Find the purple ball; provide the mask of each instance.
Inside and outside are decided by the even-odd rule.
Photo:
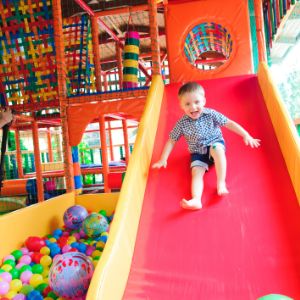
[[[63,218],[66,228],[71,229],[80,229],[82,225],[83,222],[88,215],[87,209],[82,206],[78,205],[76,205],[69,207],[65,212]]]

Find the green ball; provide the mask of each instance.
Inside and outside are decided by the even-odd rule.
[[[14,268],[12,269],[8,272],[12,275],[12,279],[19,279],[20,275],[20,271],[17,269]]]
[[[44,270],[43,266],[40,264],[36,264],[32,266],[32,273],[35,274],[42,274]]]
[[[16,265],[15,261],[11,259],[9,259],[5,261],[4,260],[3,265],[9,265],[13,267],[13,269]]]
[[[44,283],[42,283],[40,284],[34,289],[40,292],[41,294],[44,290],[44,289],[48,287],[48,284]]]
[[[105,217],[107,217],[107,215],[106,211],[102,209],[102,210],[99,211],[99,215],[100,214]]]
[[[30,285],[23,285],[20,291],[20,293],[24,294],[25,295],[29,294],[30,292],[34,290],[34,288]]]
[[[48,297],[53,299],[56,300],[58,297],[55,293],[51,291],[51,292],[48,293],[47,296]]]
[[[24,271],[29,270],[27,271],[32,271],[32,267],[29,265],[23,265],[19,270],[21,275]]]
[[[11,253],[15,258],[16,260],[20,259],[23,255],[22,251],[20,250],[15,250],[12,252]]]
[[[258,300],[293,300],[293,299],[284,295],[276,294],[271,294],[264,296],[257,299]]]

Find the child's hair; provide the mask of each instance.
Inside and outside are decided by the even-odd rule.
[[[181,86],[178,92],[178,97],[180,97],[187,93],[195,92],[196,91],[202,94],[203,96],[205,93],[204,88],[199,84],[196,82],[188,82]]]

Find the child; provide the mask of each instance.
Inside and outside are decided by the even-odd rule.
[[[238,124],[215,110],[204,107],[206,102],[205,93],[203,87],[195,82],[188,82],[181,87],[178,93],[181,108],[185,113],[183,117],[179,119],[171,132],[161,155],[160,160],[153,164],[151,168],[166,168],[167,164],[167,160],[176,142],[183,135],[188,143],[189,152],[191,153],[191,168],[192,176],[191,191],[192,197],[190,200],[182,199],[181,206],[186,209],[202,209],[202,204],[201,200],[203,189],[203,177],[210,165],[215,164],[217,179],[217,193],[221,196],[227,194],[228,190],[226,184],[226,167],[225,144],[220,127],[223,126],[243,137],[245,144],[255,148],[260,146],[260,140],[254,138],[243,128]]]

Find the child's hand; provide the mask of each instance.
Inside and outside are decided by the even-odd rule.
[[[246,145],[251,147],[252,148],[258,148],[260,145],[260,139],[256,139],[250,136],[251,135],[246,135],[246,137],[244,137],[244,141]]]
[[[159,168],[163,167],[166,168],[167,164],[167,161],[159,160],[159,161],[153,164],[152,167],[153,168],[161,169]]]

